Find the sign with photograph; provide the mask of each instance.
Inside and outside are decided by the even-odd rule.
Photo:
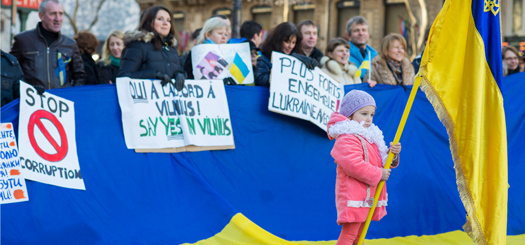
[[[245,42],[244,43],[232,44],[200,44],[192,48],[191,52],[191,56],[193,67],[193,74],[196,80],[220,79],[221,80],[226,77],[231,77],[239,84],[253,84],[254,80],[253,69],[251,61],[251,53],[249,43]]]

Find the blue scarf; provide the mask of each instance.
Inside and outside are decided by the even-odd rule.
[[[368,70],[369,66],[368,62],[362,65],[363,61],[367,61],[368,61],[373,59],[377,54],[377,53],[372,47],[367,44],[366,47],[366,53],[364,59],[358,47],[356,46],[351,42],[349,42],[350,44],[350,54],[349,61],[353,63],[359,68],[357,74],[356,72],[356,77],[358,74],[362,80]],[[369,51],[371,56],[369,59]]]
[[[246,42],[249,40],[243,37],[240,38],[233,38],[228,41],[228,44],[235,43],[239,43]]]
[[[203,44],[217,44],[211,40],[207,38],[203,41]]]

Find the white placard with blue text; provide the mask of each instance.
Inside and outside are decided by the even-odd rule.
[[[310,70],[299,60],[291,56],[277,52],[272,52],[272,67],[270,81],[270,96],[268,108],[270,111],[280,113],[286,115],[303,119],[312,122],[325,131],[327,130],[327,124],[332,112],[336,112],[344,95],[344,86],[336,81],[316,67],[314,70]]]
[[[14,203],[17,202],[28,201],[27,187],[21,171],[18,149],[12,123],[2,123],[0,126],[0,204]]]
[[[24,178],[35,181],[67,188],[85,190],[84,182],[80,170],[76,144],[75,127],[75,117],[74,102],[46,92],[41,95],[38,94],[35,88],[24,82],[20,82],[20,89],[19,140],[20,158],[20,164]]]
[[[159,80],[142,80],[125,78],[117,78],[117,92],[122,114],[122,121],[125,141],[128,149],[158,149],[175,148],[189,146],[209,147],[234,145],[233,134],[228,105],[224,86],[222,80],[186,80],[184,88],[178,92],[172,84],[162,86]]]

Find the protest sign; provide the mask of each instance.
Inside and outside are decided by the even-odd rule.
[[[20,86],[19,147],[20,145],[20,163],[22,168],[22,172],[25,178],[44,183],[68,188],[85,190],[83,179],[80,170],[76,147],[75,126],[75,114],[73,102],[46,92],[41,95],[30,85],[21,81]]]
[[[125,78],[117,78],[117,89],[119,102],[122,112],[122,119],[125,141],[128,149],[144,149],[137,152],[163,152],[157,149],[173,148],[164,152],[179,152],[189,149],[172,149],[189,146],[198,146],[192,151],[216,149],[234,149],[233,134],[225,90],[222,80],[186,80],[184,88],[180,91],[176,90],[172,84],[162,86],[159,80],[144,80]]]
[[[313,70],[309,70],[303,63],[294,57],[277,52],[272,52],[272,67],[270,81],[270,96],[268,108],[271,111],[310,121],[326,131],[329,118],[332,112],[337,111],[340,102],[344,95],[344,89],[343,85],[339,83],[323,72],[317,67]]]
[[[192,66],[195,79],[202,79],[206,80],[213,79],[219,79],[221,80],[226,77],[231,77],[239,84],[254,84],[254,78],[251,57],[251,51],[248,42],[243,43],[233,44],[201,44],[192,48],[191,53]]]
[[[21,173],[19,154],[15,135],[13,129],[13,125],[10,123],[2,123],[0,126],[0,204],[4,204],[18,202],[29,201],[25,181]]]

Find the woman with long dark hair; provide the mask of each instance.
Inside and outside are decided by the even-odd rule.
[[[170,10],[162,6],[152,6],[144,12],[137,30],[126,34],[124,38],[125,45],[118,77],[126,77],[142,79],[160,79],[163,86],[171,82],[172,77],[176,80],[175,84],[176,90],[181,90],[184,85],[184,73],[180,64],[177,49],[177,41],[175,38],[175,33],[174,24],[172,18],[173,14]]]
[[[313,69],[318,65],[317,61],[300,54],[298,51],[302,52],[298,44],[300,44],[302,40],[301,35],[293,23],[283,22],[274,28],[268,35],[262,45],[261,51],[262,55],[257,59],[257,63],[255,75],[255,85],[262,86],[270,86],[270,75],[272,66],[271,61],[271,55],[273,51],[279,52],[296,57],[306,65],[308,69]]]

